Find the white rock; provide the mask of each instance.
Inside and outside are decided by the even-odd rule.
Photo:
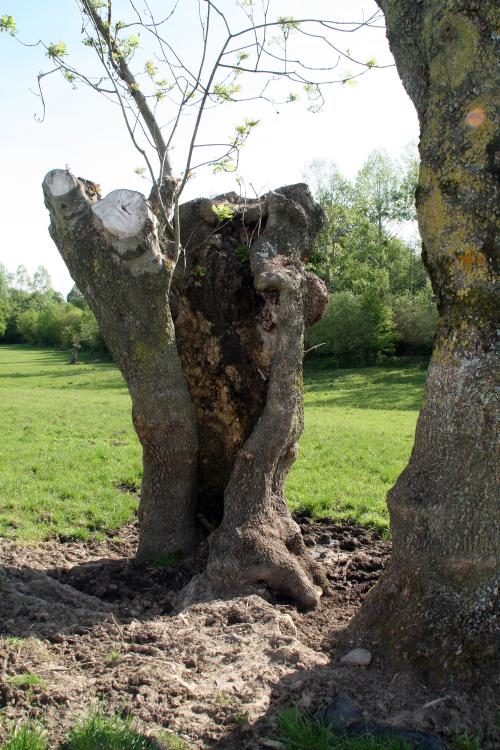
[[[366,649],[362,648],[355,648],[345,655],[340,659],[340,663],[343,664],[348,665],[365,666],[369,665],[372,659],[372,653]]]

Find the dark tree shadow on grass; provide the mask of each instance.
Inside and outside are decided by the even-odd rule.
[[[365,370],[342,371],[337,377],[333,371],[323,373],[315,371],[306,372],[306,407],[322,407],[326,406],[344,408],[384,410],[419,410],[424,392],[426,370],[422,367],[415,367],[410,370],[402,369],[369,368]],[[315,394],[321,393],[321,397],[315,398]]]
[[[125,383],[118,379],[107,382],[93,379],[88,382],[82,382],[82,379],[92,377],[93,372],[82,366],[82,368],[76,368],[70,371],[60,371],[42,370],[30,372],[18,372],[0,373],[0,380],[26,380],[39,379],[47,377],[48,381],[39,385],[47,390],[53,389],[58,391],[62,388],[71,388],[97,391],[110,389],[127,391]],[[114,374],[116,371],[113,365],[100,366]],[[68,381],[64,384],[59,383],[62,378]]]

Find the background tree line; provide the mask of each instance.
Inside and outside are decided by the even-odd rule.
[[[334,163],[317,160],[308,165],[305,177],[326,213],[326,224],[317,241],[308,266],[325,281],[330,293],[328,308],[322,320],[308,332],[308,346],[323,345],[317,349],[317,355],[334,357],[340,365],[361,365],[379,361],[388,355],[431,354],[437,317],[431,286],[421,258],[418,239],[409,239],[411,222],[415,220],[414,196],[418,169],[418,159],[409,147],[398,160],[393,160],[383,151],[373,151],[352,181],[343,176]]]
[[[408,239],[410,222],[415,220],[414,195],[418,164],[416,157],[409,148],[399,160],[393,160],[383,151],[372,152],[354,180],[346,179],[333,162],[315,161],[307,168],[305,177],[326,213],[326,224],[317,241],[309,260],[309,267],[325,281],[330,293],[328,308],[322,320],[308,332],[308,346],[323,345],[317,349],[317,356],[331,356],[341,365],[361,365],[381,361],[386,355],[431,354],[437,315],[430,284],[421,257],[417,239]],[[96,320],[76,285],[65,298],[53,289],[48,271],[41,265],[31,278],[22,264],[13,275],[0,265],[0,341],[4,343],[26,343],[66,348],[77,342],[89,350],[106,350]]]
[[[76,342],[84,348],[93,351],[105,351],[105,346],[95,318],[79,290],[74,286],[65,299],[62,295],[53,289],[50,277],[45,267],[40,266],[31,278],[24,266],[20,264],[15,273],[10,274],[0,263],[0,343],[25,343],[50,346],[58,348],[69,348]]]

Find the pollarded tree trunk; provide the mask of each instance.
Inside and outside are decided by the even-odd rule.
[[[114,191],[101,202],[89,182],[74,179],[69,173],[56,170],[45,177],[44,190],[51,217],[51,233],[74,278],[95,313],[105,339],[124,376],[132,396],[134,424],[145,454],[140,516],[139,560],[189,549],[196,541],[195,508],[214,527],[223,522],[211,538],[208,571],[201,585],[234,590],[261,580],[296,599],[303,606],[314,606],[326,581],[310,558],[284,501],[283,482],[296,454],[295,445],[302,428],[302,367],[304,326],[320,319],[327,301],[326,287],[312,274],[304,272],[302,259],[310,251],[323,216],[304,184],[281,189],[249,204],[233,194],[211,201],[193,201],[180,208],[183,251],[172,282],[174,248],[166,241],[160,244],[156,217],[142,195],[129,191]]]
[[[302,431],[302,368],[304,327],[319,320],[327,302],[327,289],[317,277],[304,271],[302,259],[309,253],[323,217],[304,184],[280,189],[253,203],[243,202],[233,193],[212,201],[194,201],[181,208],[186,264],[178,268],[172,304],[183,368],[197,409],[200,439],[200,509],[213,522],[222,524],[211,534],[208,570],[201,583],[212,588],[240,588],[261,580],[307,607],[314,606],[327,582],[309,556],[284,499],[284,481],[296,455],[296,443]],[[214,210],[227,217],[218,222]]]
[[[256,243],[267,241],[272,224],[267,228],[270,210],[274,221],[276,201],[284,202],[290,215],[282,215],[280,227],[280,247],[283,252],[292,253],[286,243],[297,242],[292,237],[294,212],[299,211],[304,220],[306,236],[292,249],[300,263],[300,253],[308,253],[321,220],[317,206],[310,204],[308,217],[299,202],[311,200],[305,185],[280,189],[258,200],[249,202],[231,192],[212,200],[199,199],[180,206],[181,230],[184,256],[178,265],[171,291],[171,305],[183,370],[197,411],[200,448],[199,457],[199,510],[211,524],[219,525],[223,514],[223,497],[237,453],[259,420],[265,407],[272,364],[278,333],[276,322],[280,298],[278,289],[256,289],[250,256]],[[326,288],[314,274],[302,272],[305,293],[304,312],[300,312],[299,320],[310,326],[322,316],[327,297]]]
[[[95,314],[105,340],[127,383],[132,398],[133,424],[143,448],[143,474],[140,509],[140,536],[137,558],[143,560],[192,549],[198,538],[195,526],[197,451],[196,418],[177,354],[174,329],[169,308],[168,297],[173,268],[166,243],[160,244],[156,218],[142,194],[126,190],[116,190],[100,201],[98,187],[87,181],[74,178],[68,171],[54,170],[44,178],[44,195],[51,219],[50,232],[75,281]]]
[[[256,424],[265,405],[271,357],[274,348],[276,299],[267,298],[255,290],[249,260],[250,244],[264,230],[267,219],[266,200],[247,204],[232,193],[213,200],[199,199],[180,206],[181,233],[183,255],[178,265],[171,290],[171,306],[182,365],[197,414],[200,447],[198,466],[198,509],[209,526],[218,526],[223,516],[223,497],[237,452]],[[214,209],[225,214],[225,218],[218,219]]]
[[[498,257],[499,171],[498,6],[496,0],[423,0],[379,0],[386,17],[389,41],[403,82],[418,111],[421,129],[421,164],[417,195],[418,219],[423,242],[423,255],[438,301],[440,321],[410,462],[388,495],[393,541],[392,563],[368,597],[348,634],[353,641],[377,644],[389,662],[412,664],[435,678],[477,676],[498,668],[499,563],[500,522],[495,468],[498,454],[498,403],[495,393],[496,342],[495,297]]]

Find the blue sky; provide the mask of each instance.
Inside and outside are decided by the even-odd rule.
[[[0,95],[3,107],[0,125],[3,173],[1,182],[2,230],[0,261],[11,271],[22,262],[31,273],[40,264],[47,266],[57,289],[66,293],[73,284],[47,232],[48,218],[39,186],[47,170],[68,165],[75,174],[100,182],[105,193],[120,186],[148,192],[148,187],[133,171],[142,162],[130,143],[117,109],[89,89],[75,91],[57,75],[45,81],[46,117],[40,124],[33,117],[41,112],[40,103],[28,89],[36,89],[36,74],[49,68],[43,49],[22,47],[3,33],[0,37]],[[327,104],[319,114],[310,114],[301,102],[288,106],[248,105],[248,112],[239,105],[223,105],[207,118],[207,136],[228,135],[243,116],[259,117],[261,121],[242,152],[240,174],[259,192],[301,180],[305,164],[315,158],[334,160],[347,175],[354,175],[372,149],[382,147],[397,157],[407,143],[419,137],[416,113],[400,82],[395,68],[370,71],[356,87],[333,86],[326,89]],[[89,51],[81,45],[79,12],[75,0],[2,0],[0,12],[14,15],[23,40],[31,42],[41,38],[48,42],[64,40],[78,65],[88,71],[94,64]],[[372,0],[308,0],[307,16],[352,20],[371,13],[377,8]],[[176,22],[169,28],[182,54],[195,57],[199,51],[196,23],[197,0],[181,0]],[[374,57],[380,62],[392,61],[383,29],[356,34],[342,43],[364,59]],[[188,185],[185,199],[201,195],[212,195],[234,188],[234,175],[215,175],[204,169]],[[305,3],[295,0],[274,0],[277,15],[303,17]],[[186,122],[173,155],[179,169],[190,125]],[[220,0],[219,5],[233,12],[235,0]],[[162,8],[171,5],[163,0],[152,0]],[[115,6],[124,5],[125,0],[115,0]]]

